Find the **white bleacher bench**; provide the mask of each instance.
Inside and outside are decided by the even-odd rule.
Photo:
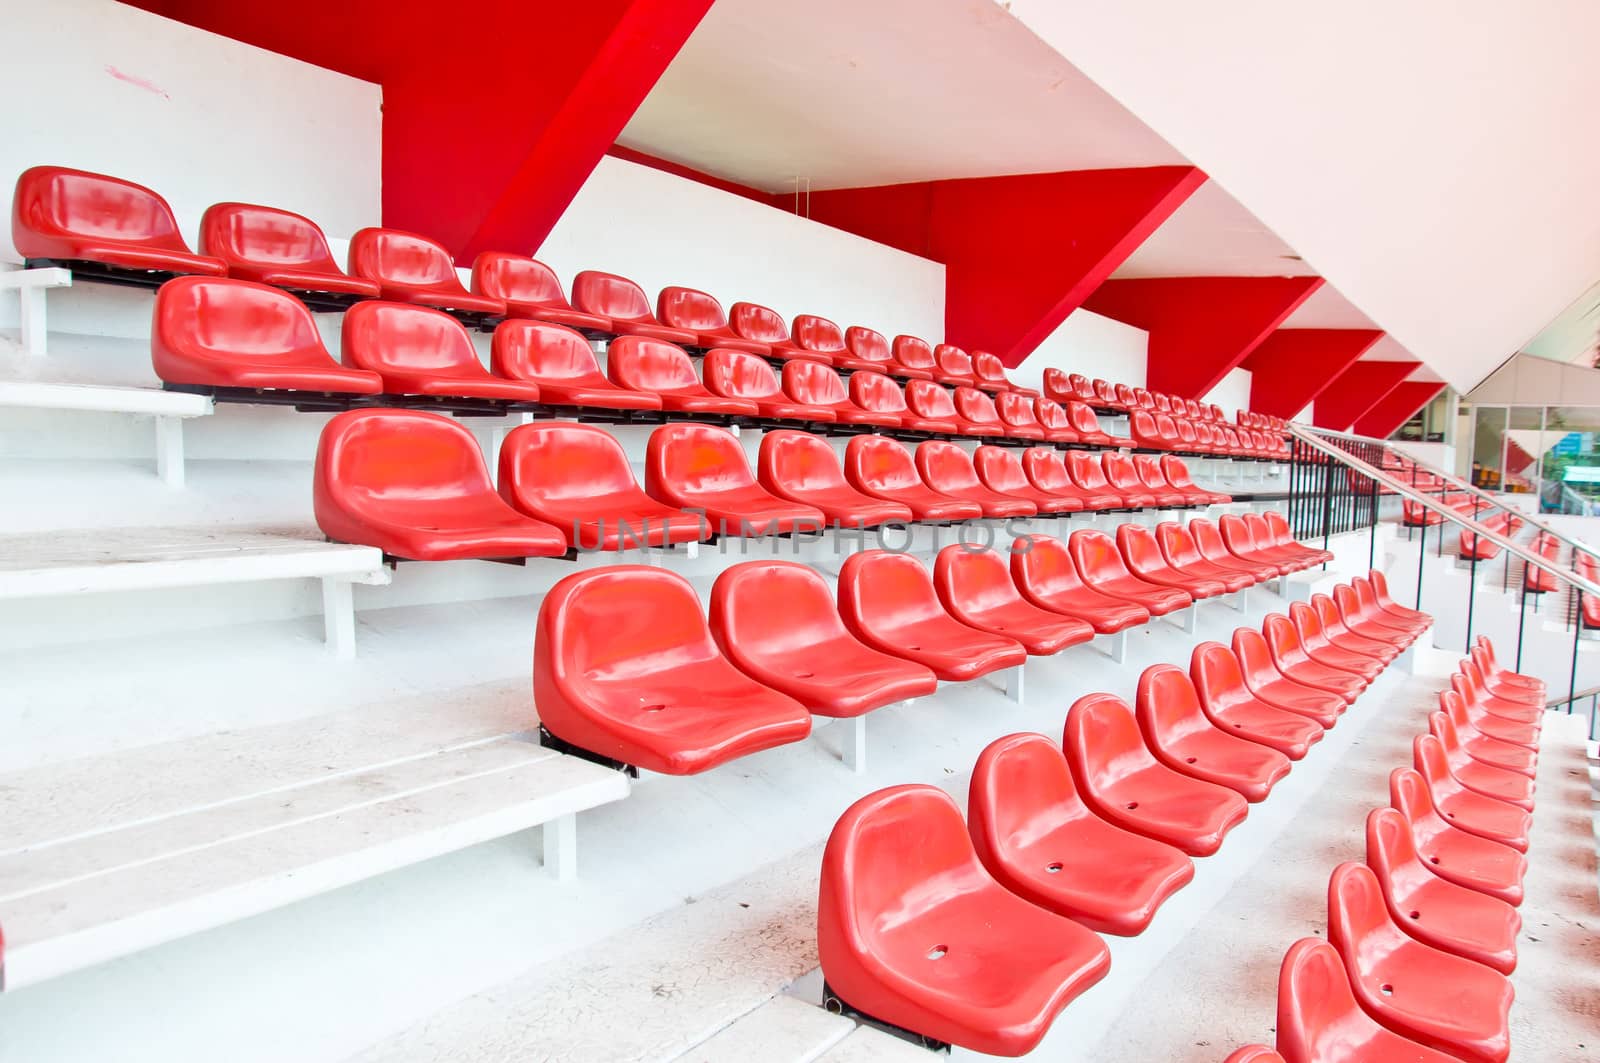
[[[0,269],[0,290],[15,290],[20,299],[20,337],[24,353],[31,356],[43,356],[46,352],[47,323],[46,310],[46,291],[51,288],[72,286],[71,270],[62,267],[24,268]]]
[[[13,990],[232,922],[482,842],[542,826],[545,871],[564,881],[576,875],[576,814],[627,797],[630,785],[624,774],[541,747],[531,734],[504,732],[509,713],[434,698],[423,720],[414,703],[390,704],[136,749],[0,775],[0,931],[5,937],[0,989]]]
[[[212,415],[215,402],[208,396],[146,388],[26,381],[0,381],[0,407],[67,410],[152,415],[155,421],[157,473],[164,482],[175,489],[183,487],[185,481],[183,423],[186,419]]]
[[[352,583],[386,585],[391,579],[378,548],[329,543],[313,528],[270,529],[217,526],[206,528],[122,528],[54,531],[0,536],[0,600],[130,591],[316,577],[322,581],[325,634],[330,649],[340,658],[353,657],[356,643]]]

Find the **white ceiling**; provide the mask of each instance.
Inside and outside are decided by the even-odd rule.
[[[790,191],[798,175],[815,190],[937,179],[1108,167],[1183,164],[1183,156],[990,0],[809,0],[793,4],[768,0],[717,0],[618,139],[625,146],[769,192]]]
[[[1600,282],[1588,290],[1524,347],[1524,352],[1538,357],[1587,366],[1593,366],[1600,344]]]
[[[1285,243],[1216,182],[1208,181],[1193,193],[1112,275],[1119,278],[1186,276],[1308,276],[1316,273]]]

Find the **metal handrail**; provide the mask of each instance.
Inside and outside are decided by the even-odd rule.
[[[1551,708],[1561,705],[1573,703],[1580,700],[1600,695],[1600,685],[1581,691],[1570,693],[1566,696],[1554,698],[1547,700],[1546,707]]]
[[[1289,430],[1298,439],[1315,450],[1389,488],[1394,492],[1440,514],[1447,520],[1497,544],[1524,562],[1547,572],[1583,593],[1600,597],[1600,586],[1520,546],[1510,539],[1449,507],[1349,453],[1324,441],[1320,435],[1292,423]],[[1326,433],[1360,442],[1384,444],[1380,441],[1337,433]]]
[[[1469,493],[1497,509],[1514,513],[1539,530],[1551,535],[1575,549],[1600,559],[1600,548],[1590,546],[1558,530],[1538,517],[1501,501],[1494,495],[1454,475],[1418,459],[1407,453],[1406,458],[1425,471],[1452,485],[1451,489]],[[1388,450],[1395,450],[1388,441],[1325,429],[1314,429],[1319,435],[1381,446]],[[1291,425],[1291,429],[1300,435],[1301,425]]]

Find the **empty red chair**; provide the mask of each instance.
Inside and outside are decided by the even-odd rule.
[[[1107,479],[1100,454],[1074,450],[1067,453],[1064,457],[1066,469],[1072,481],[1082,491],[1100,501],[1115,500],[1110,508],[1121,509],[1136,509],[1145,496],[1142,491],[1131,495],[1114,488]],[[1101,510],[1108,508],[1102,505],[1092,507]]]
[[[1430,871],[1417,852],[1409,824],[1395,808],[1373,809],[1366,820],[1366,862],[1376,876],[1392,919],[1411,937],[1434,947],[1485,965],[1504,974],[1511,974],[1517,963],[1516,940],[1523,921],[1515,908],[1501,900],[1447,880]]]
[[[1372,599],[1364,600],[1354,585],[1340,583],[1333,588],[1332,597],[1343,620],[1347,627],[1370,638],[1385,640],[1403,646],[1408,646],[1415,641],[1417,632],[1409,628],[1401,628],[1397,623],[1387,620]]]
[[[1295,682],[1336,694],[1351,702],[1370,684],[1368,678],[1357,673],[1323,663],[1311,656],[1304,644],[1299,631],[1289,618],[1277,613],[1265,617],[1262,630],[1277,669]]]
[[[1258,582],[1266,582],[1282,574],[1277,566],[1240,557],[1227,549],[1216,524],[1202,518],[1194,518],[1189,521],[1187,528],[1202,556],[1212,564],[1225,568],[1231,568],[1249,573]]]
[[[1136,447],[1149,450],[1164,451],[1181,449],[1181,442],[1174,427],[1169,433],[1161,431],[1154,415],[1149,410],[1135,409],[1129,415],[1129,431]],[[1172,419],[1163,417],[1169,427]]]
[[[374,281],[347,276],[334,259],[322,229],[309,219],[289,211],[230,201],[209,206],[202,217],[199,236],[200,254],[219,258],[228,264],[228,276],[284,288],[324,309],[339,309],[358,299],[378,297],[379,287]]]
[[[945,1042],[992,1055],[1021,1056],[1037,1046],[1057,1014],[1074,998],[1103,977],[1111,964],[1107,948],[1092,931],[1016,896],[994,880],[979,861],[954,800],[936,787],[906,784],[869,794],[848,808],[833,829],[823,856],[818,912],[818,952],[826,985],[824,994],[847,1008],[921,1035],[924,1041]]]
[[[1071,428],[1076,432],[1081,442],[1091,446],[1107,447],[1115,445],[1116,438],[1103,431],[1094,412],[1088,404],[1074,401],[1065,404]]]
[[[1290,772],[1290,760],[1282,753],[1217,727],[1202,710],[1194,685],[1181,669],[1172,665],[1157,665],[1146,668],[1139,678],[1136,697],[1136,717],[1148,748],[1162,764],[1182,774],[1234,790],[1251,802],[1264,801],[1273,786]]]
[[[1213,641],[1197,644],[1191,656],[1190,677],[1202,710],[1210,721],[1223,731],[1274,749],[1293,760],[1303,759],[1312,745],[1322,740],[1324,732],[1320,724],[1304,716],[1272,706],[1255,695],[1246,685],[1240,661],[1228,647]]]
[[[594,336],[608,336],[614,328],[609,317],[578,311],[571,306],[555,273],[545,264],[530,257],[506,252],[488,251],[479,254],[474,260],[471,279],[471,291],[476,294],[504,301],[508,318],[529,319],[561,325]]]
[[[1364,614],[1375,623],[1404,634],[1409,639],[1413,640],[1431,625],[1427,622],[1421,623],[1403,618],[1396,614],[1385,610],[1379,601],[1370,581],[1364,577],[1355,577],[1351,582],[1351,586]]]
[[[1473,646],[1488,681],[1496,688],[1502,685],[1523,688],[1542,701],[1546,693],[1546,683],[1536,677],[1514,672],[1501,666],[1496,662],[1492,643],[1486,636],[1480,635],[1474,641]],[[1370,575],[1370,581],[1381,606],[1393,614],[1403,616],[1407,613],[1413,614],[1412,619],[1419,623],[1431,623],[1432,618],[1428,614],[1395,606],[1388,598],[1387,587],[1381,572],[1374,570]]]
[[[567,541],[559,528],[516,511],[495,492],[480,448],[470,432],[452,419],[432,413],[391,409],[362,409],[334,415],[322,430],[315,461],[313,491],[315,517],[322,532],[333,541],[373,546],[394,557],[422,561],[560,556],[567,551]]]
[[[1539,745],[1539,728],[1482,712],[1475,716],[1470,713],[1462,696],[1457,690],[1440,691],[1439,701],[1440,709],[1455,727],[1469,753],[1474,753],[1474,746],[1478,745],[1479,758],[1490,764],[1500,764],[1521,771],[1536,764]]]
[[[1013,451],[997,446],[984,445],[978,447],[973,457],[973,463],[979,479],[986,488],[1000,494],[1024,499],[1030,502],[1042,513],[1061,513],[1082,511],[1083,499],[1076,495],[1051,495],[1034,486],[1024,471],[1021,458]]]
[[[1233,498],[1230,494],[1208,490],[1195,483],[1182,459],[1172,455],[1167,455],[1159,458],[1159,465],[1166,480],[1174,489],[1204,504],[1226,504],[1232,502]]]
[[[1199,601],[1226,593],[1226,587],[1221,581],[1182,571],[1170,565],[1161,551],[1151,530],[1141,525],[1123,524],[1117,528],[1115,541],[1128,570],[1141,580],[1156,585],[1175,588]]]
[[[810,732],[811,716],[800,703],[749,678],[718,652],[692,585],[678,574],[647,566],[617,565],[567,576],[553,586],[540,605],[534,652],[534,699],[541,726],[563,746],[618,764],[673,775],[697,774],[741,756],[804,739]]]
[[[1193,857],[1216,853],[1227,833],[1247,816],[1247,801],[1233,790],[1178,773],[1158,762],[1143,743],[1133,712],[1115,695],[1099,693],[1079,698],[1068,712],[1062,746],[1079,792],[1094,813],[1115,824],[1178,847]]]
[[[792,320],[790,341],[785,348],[792,356],[833,364],[839,357],[848,357],[843,333],[835,322],[817,315],[799,314]]]
[[[882,373],[858,369],[851,374],[848,383],[849,398],[854,405],[867,412],[898,418],[901,428],[933,434],[954,434],[957,430],[956,420],[921,419],[910,412],[902,386]]]
[[[1459,691],[1470,711],[1536,727],[1541,726],[1544,707],[1542,700],[1532,700],[1524,693],[1513,692],[1506,695],[1493,694],[1484,687],[1482,670],[1468,658],[1459,672],[1451,677],[1452,688]]]
[[[151,339],[152,365],[157,375],[169,386],[373,394],[383,391],[383,379],[376,373],[338,366],[324,345],[311,314],[301,302],[282,290],[251,282],[205,277],[179,277],[163,285],[156,293]]]
[[[1523,700],[1541,706],[1546,703],[1547,690],[1544,681],[1531,676],[1520,675],[1499,667],[1495,664],[1490,645],[1481,635],[1472,645],[1469,655],[1483,681],[1482,685],[1487,692],[1499,697]],[[1371,593],[1369,583],[1368,594],[1363,596],[1363,605],[1367,602],[1369,595],[1375,603],[1375,597]],[[1356,582],[1358,586],[1364,582],[1358,578]]]
[[[1279,978],[1276,1032],[1278,1051],[1288,1063],[1453,1063],[1455,1058],[1407,1039],[1379,1024],[1358,1005],[1351,987],[1351,978],[1336,948],[1319,938],[1306,938],[1296,942],[1285,956]]]
[[[933,352],[935,361],[937,378],[948,384],[961,386],[976,387],[977,381],[971,357],[965,350],[950,344],[940,344],[935,346]]]
[[[1111,489],[1117,491],[1131,508],[1161,507],[1172,508],[1183,504],[1182,496],[1175,493],[1158,494],[1150,490],[1140,479],[1129,454],[1108,452],[1099,456],[1105,479]]]
[[[454,313],[469,324],[481,324],[504,316],[507,308],[502,300],[468,292],[461,282],[450,253],[441,245],[421,235],[394,229],[368,227],[357,231],[351,238],[348,251],[349,273],[378,283],[382,299],[418,304]]]
[[[1332,559],[1331,553],[1304,546],[1292,539],[1288,531],[1286,522],[1282,525],[1283,535],[1280,543],[1278,533],[1266,520],[1263,514],[1250,512],[1240,515],[1239,519],[1249,527],[1257,553],[1272,561],[1280,561],[1300,569],[1312,567]]]
[[[1513,906],[1519,906],[1524,896],[1522,883],[1527,867],[1526,857],[1512,848],[1456,828],[1440,816],[1431,799],[1425,780],[1414,769],[1396,768],[1390,775],[1390,803],[1408,822],[1417,849],[1427,867],[1442,878],[1500,899]]]
[[[537,385],[542,404],[625,410],[660,410],[663,404],[660,395],[619,387],[603,376],[588,341],[574,329],[555,323],[525,319],[508,319],[496,327],[491,343],[491,366],[495,376]]]
[[[802,431],[778,430],[764,433],[758,452],[757,478],[762,487],[777,497],[816,508],[831,524],[853,527],[869,527],[891,522],[910,522],[913,518],[910,506],[865,494],[851,487],[846,480],[838,457],[827,440]]]
[[[1347,649],[1331,642],[1315,610],[1304,602],[1292,602],[1289,607],[1290,622],[1299,635],[1301,647],[1313,662],[1330,668],[1360,676],[1369,681],[1381,673],[1384,667],[1383,661],[1377,657]]]
[[[854,371],[861,370],[883,374],[894,373],[895,369],[888,339],[882,333],[860,326],[850,326],[845,330],[844,337],[845,350],[835,355],[832,360],[837,369]]]
[[[956,498],[976,502],[981,508],[983,516],[993,518],[1031,516],[1037,514],[1037,507],[1025,498],[1003,495],[984,486],[979,480],[971,458],[961,447],[954,443],[930,440],[919,444],[915,453],[915,465],[924,483],[933,490]]]
[[[1116,826],[1093,815],[1078,792],[1060,748],[1041,734],[1012,734],[994,741],[978,756],[969,787],[968,828],[977,855],[994,878],[1012,892],[1037,905],[1100,932],[1130,937],[1145,930],[1164,901],[1193,878],[1194,864],[1180,849]]]
[[[1281,576],[1310,567],[1298,560],[1291,562],[1281,557],[1271,556],[1259,547],[1250,526],[1237,514],[1224,514],[1217,522],[1217,528],[1228,551],[1236,556],[1255,563],[1274,568]]]
[[[772,356],[780,358],[792,357],[796,352],[789,346],[789,330],[784,318],[769,308],[756,304],[736,301],[729,310],[729,327],[736,336],[744,339],[766,344],[771,348]]]
[[[930,668],[940,680],[953,681],[973,679],[998,670],[1023,665],[1028,651],[1015,639],[990,634],[956,620],[943,608],[927,571],[915,557],[881,550],[867,550],[850,555],[841,568],[838,583],[839,612],[847,629],[869,646]]]
[[[1326,634],[1337,645],[1376,657],[1385,663],[1393,662],[1414,639],[1409,636],[1397,636],[1393,632],[1363,624],[1358,615],[1354,624],[1347,620],[1345,613],[1333,598],[1320,592],[1310,596],[1309,605],[1321,621]],[[1337,589],[1350,590],[1340,585]]]
[[[1064,407],[1049,399],[1040,397],[1033,400],[1033,409],[1035,418],[1046,440],[1053,443],[1074,444],[1082,441],[1076,430],[1071,427],[1070,419]]]
[[[1335,556],[1329,551],[1304,545],[1295,540],[1287,519],[1282,513],[1270,510],[1257,515],[1246,515],[1247,520],[1254,516],[1265,524],[1271,534],[1270,541],[1274,544],[1292,551],[1296,551],[1312,559],[1314,563],[1332,562]]]
[[[1435,948],[1406,935],[1390,917],[1377,877],[1363,864],[1347,862],[1336,867],[1328,884],[1329,940],[1342,957],[1358,1003],[1386,1027],[1417,1042],[1475,1063],[1504,1063],[1509,1055],[1509,1011],[1514,994],[1505,976],[1478,963]]]
[[[687,287],[669,286],[659,292],[657,302],[657,317],[667,327],[693,333],[695,338],[690,345],[708,350],[719,348],[765,357],[771,354],[772,346],[768,343],[741,337],[730,328],[726,314],[720,303],[708,293]]]
[[[851,635],[838,616],[831,585],[811,567],[791,562],[767,560],[739,563],[719,574],[712,589],[709,608],[709,628],[727,660],[758,682],[793,698],[815,714],[838,718],[858,716],[885,705],[934,692],[938,681],[928,668],[872,649]]]
[[[963,385],[955,388],[952,398],[957,414],[977,430],[976,434],[1000,436],[1009,434],[1007,427],[1001,420],[993,399],[985,393],[972,386]],[[1044,434],[1040,431],[1031,437],[1042,439]]]
[[[725,429],[709,425],[673,424],[654,430],[646,447],[645,490],[651,497],[677,508],[703,512],[719,535],[759,536],[791,533],[797,530],[822,530],[824,515],[816,508],[777,497],[759,485],[751,471],[738,438]]]
[[[1035,447],[1024,451],[1022,458],[1023,469],[1030,483],[1037,489],[1053,497],[1078,499],[1085,511],[1108,511],[1121,507],[1121,497],[1109,491],[1088,491],[1081,487],[1069,473],[1062,455],[1051,448]]]
[[[796,358],[783,365],[782,378],[784,390],[792,401],[831,410],[839,424],[861,424],[888,427],[900,427],[901,419],[898,415],[862,409],[851,401],[839,373],[823,362],[805,358]]]
[[[341,328],[341,358],[346,366],[379,373],[387,394],[439,397],[463,397],[523,403],[540,401],[541,393],[536,383],[498,378],[485,369],[466,327],[453,316],[428,307],[385,301],[365,301],[351,306],[344,315]]]
[[[1005,559],[992,549],[972,550],[957,543],[941,550],[934,564],[934,585],[942,604],[953,617],[973,627],[1020,642],[1031,655],[1049,655],[1093,639],[1095,631],[1087,622],[1029,603],[1014,586]]]
[[[1059,403],[1076,400],[1083,401],[1093,401],[1094,397],[1092,386],[1081,373],[1068,373],[1058,368],[1046,368],[1043,375],[1043,395]]]
[[[1522,852],[1528,851],[1532,817],[1528,811],[1511,803],[1492,798],[1467,788],[1451,774],[1443,746],[1434,735],[1426,734],[1413,738],[1413,767],[1424,779],[1436,810],[1447,822],[1461,830],[1496,841]]]
[[[612,551],[648,545],[658,546],[704,540],[712,534],[709,524],[701,517],[651,499],[638,485],[622,445],[610,433],[594,426],[563,422],[542,422],[519,426],[507,435],[499,455],[499,494],[518,511],[547,522],[561,531],[569,548]]]
[[[1222,1063],[1285,1063],[1284,1058],[1271,1048],[1258,1044],[1243,1046],[1231,1053]]]
[[[933,380],[937,366],[930,346],[923,340],[907,335],[897,335],[892,342],[891,353],[895,366],[892,371],[897,375],[907,379]]]
[[[762,417],[825,423],[833,423],[837,413],[831,408],[794,402],[784,392],[777,375],[765,358],[744,351],[727,348],[716,348],[706,352],[702,362],[702,384],[711,395],[754,403]]]
[[[223,277],[228,264],[219,258],[194,254],[183,240],[170,205],[151,189],[119,178],[57,166],[36,166],[23,171],[16,181],[12,210],[12,241],[28,267],[59,264],[90,276],[101,274],[155,283],[177,273]]]
[[[1036,417],[1033,400],[1017,392],[1005,391],[997,394],[993,400],[1005,434],[1010,438],[1042,440],[1048,434]]]
[[[1235,630],[1230,646],[1240,664],[1247,686],[1256,697],[1272,706],[1308,717],[1324,728],[1332,728],[1348,706],[1347,698],[1334,692],[1306,685],[1294,680],[1280,670],[1263,635],[1251,628],[1242,627]]]
[[[1441,713],[1432,713],[1429,718],[1429,733],[1439,739],[1452,775],[1465,787],[1495,799],[1507,802],[1533,812],[1534,800],[1534,779],[1528,773],[1499,764],[1492,764],[1471,755],[1463,745],[1453,723]]]
[[[1170,568],[1185,575],[1213,581],[1221,584],[1228,593],[1244,590],[1255,584],[1256,580],[1252,574],[1212,563],[1201,554],[1192,534],[1177,522],[1161,522],[1155,529],[1155,539],[1163,557]]]
[[[1150,611],[1143,606],[1097,590],[1086,583],[1079,574],[1065,543],[1051,536],[1025,536],[1014,541],[1011,552],[1010,567],[1013,582],[1024,599],[1042,608],[1081,620],[1091,625],[1097,633],[1110,634],[1150,621]]]
[[[983,516],[982,506],[977,502],[958,498],[935,491],[923,482],[910,452],[899,442],[882,436],[865,435],[852,438],[847,445],[844,463],[846,480],[855,489],[867,495],[907,506],[917,521],[959,521]]]
[[[1190,606],[1193,600],[1189,593],[1181,589],[1148,583],[1130,572],[1116,544],[1101,532],[1085,529],[1073,533],[1068,542],[1069,551],[1080,576],[1094,588],[1108,595],[1139,604],[1156,617]]]
[[[696,345],[697,333],[686,329],[673,328],[663,324],[654,315],[648,298],[640,286],[625,277],[599,271],[587,270],[577,273],[572,282],[572,302],[579,311],[607,318],[611,321],[612,331],[621,336],[635,336],[678,345]]]
[[[968,435],[997,434],[992,431],[986,431],[962,417],[955,408],[950,392],[941,385],[930,381],[908,380],[905,391],[906,403],[913,416],[925,422],[953,425],[956,432]]]
[[[975,376],[979,386],[987,390],[999,392],[1004,391],[1016,392],[1031,400],[1040,397],[1037,390],[1019,386],[1007,378],[1004,365],[998,357],[989,351],[975,350],[971,352]]]
[[[687,413],[754,417],[760,412],[756,402],[714,395],[701,382],[687,353],[674,344],[638,335],[624,335],[612,342],[607,353],[607,373],[611,381],[621,388],[658,396],[664,410]]]

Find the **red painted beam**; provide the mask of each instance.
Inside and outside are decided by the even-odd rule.
[[[1317,395],[1385,334],[1380,330],[1358,329],[1291,329],[1279,328],[1264,340],[1241,365],[1252,373],[1250,407],[1252,411],[1290,419],[1314,400]]]
[[[1206,178],[1194,167],[1178,166],[1017,175],[814,192],[810,198],[810,218],[946,264],[946,341],[991,350],[1008,365],[1016,366],[1076,309]],[[771,201],[786,208],[791,197],[778,195]]]
[[[1321,277],[1165,277],[1109,280],[1083,304],[1088,309],[1149,331],[1146,385],[1151,389],[1189,398],[1202,398],[1245,360],[1322,282]]]
[[[1400,383],[1355,422],[1352,429],[1354,433],[1380,439],[1386,438],[1407,421],[1420,409],[1435,398],[1447,386],[1442,382],[1408,381]]]
[[[591,0],[562,6],[556,18],[548,5],[517,0],[478,0],[442,11],[437,0],[274,0],[270,3],[218,3],[213,0],[125,0],[143,9],[383,86],[382,224],[421,232],[443,242],[464,264],[479,250],[495,248],[528,252],[537,248],[707,10],[712,0]]]
[[[1312,421],[1318,427],[1339,431],[1347,430],[1420,365],[1418,361],[1356,361],[1316,397]]]

